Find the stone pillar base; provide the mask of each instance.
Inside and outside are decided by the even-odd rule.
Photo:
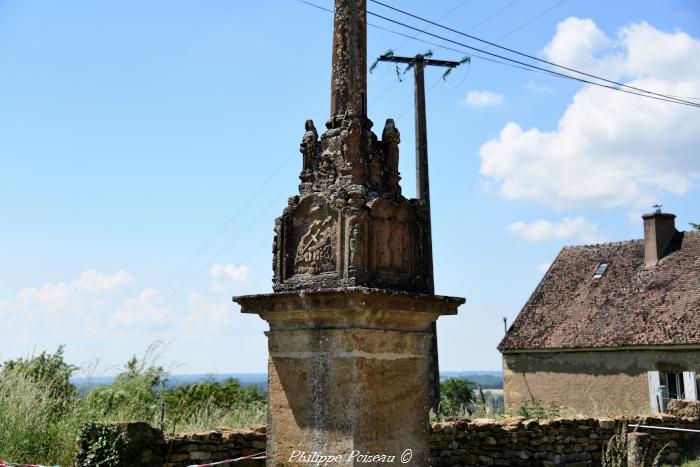
[[[465,301],[460,298],[419,295],[370,289],[355,288],[307,292],[303,291],[240,297],[233,299],[241,304],[243,313],[257,313],[271,325],[267,333],[270,357],[268,370],[269,396],[267,443],[268,466],[317,465],[320,456],[325,456],[320,465],[374,466],[392,463],[408,465],[425,467],[429,465],[429,352],[431,343],[430,326],[440,315],[456,314],[458,306]]]

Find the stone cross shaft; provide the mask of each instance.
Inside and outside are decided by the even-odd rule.
[[[234,298],[244,313],[255,313],[268,322],[268,400],[267,467],[298,467],[300,453],[330,456],[337,460],[323,465],[381,465],[352,457],[353,453],[374,456],[386,456],[414,467],[430,466],[429,427],[432,323],[441,316],[455,314],[465,299],[437,296],[433,293],[429,264],[428,220],[425,201],[405,198],[401,193],[399,167],[400,134],[392,118],[386,121],[379,140],[367,115],[366,0],[335,0],[331,94],[331,115],[322,136],[308,119],[300,147],[302,162],[298,195],[291,197],[281,216],[275,220],[275,239],[273,245],[274,293]]]
[[[347,114],[352,117],[361,117],[366,116],[367,110],[366,106],[367,86],[366,76],[367,64],[366,39],[366,0],[335,0],[335,11],[333,43],[331,91],[331,122],[336,117],[342,117]]]

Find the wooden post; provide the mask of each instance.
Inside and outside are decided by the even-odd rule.
[[[428,159],[427,126],[424,74],[425,66],[437,66],[453,68],[459,66],[460,62],[433,60],[428,60],[421,54],[414,57],[405,57],[383,56],[377,60],[382,61],[413,64],[414,71],[415,134],[416,160],[416,197],[423,202],[425,211],[425,234],[424,251],[426,282],[430,293],[434,295],[434,283],[430,197]],[[429,355],[431,366],[429,389],[432,409],[437,412],[440,400],[440,379],[436,322],[431,323],[431,347]]]
[[[426,280],[430,293],[434,293],[431,220],[428,161],[427,132],[425,97],[424,70],[424,59],[423,55],[416,55],[414,65],[415,138],[416,162],[416,195],[424,204],[426,222],[425,227],[425,235],[424,252]],[[431,345],[429,357],[431,361],[430,384],[429,388],[432,407],[436,413],[440,402],[440,378],[436,321],[431,324]]]
[[[424,75],[424,59],[423,55],[416,55],[414,65],[415,75],[414,86],[415,108],[416,168],[416,191],[418,199],[424,202],[426,214],[426,235],[425,252],[427,280],[430,292],[434,294],[431,222],[428,156]]]

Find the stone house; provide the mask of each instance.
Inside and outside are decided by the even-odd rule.
[[[588,415],[634,415],[663,411],[669,399],[697,400],[700,368],[700,232],[678,232],[675,227],[675,215],[658,211],[644,216],[644,239],[597,245],[565,247],[559,254],[523,308],[498,347],[503,356],[505,406],[513,409],[527,401],[537,401],[545,406],[551,403]]]

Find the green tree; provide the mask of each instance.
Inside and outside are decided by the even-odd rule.
[[[193,413],[202,413],[206,415],[218,410],[231,410],[248,406],[264,404],[265,394],[255,387],[244,389],[236,378],[230,378],[221,382],[207,381],[186,386],[180,386],[166,391],[164,397],[169,417],[176,422],[186,419]]]
[[[27,359],[21,358],[4,362],[0,374],[0,378],[6,379],[12,374],[21,375],[31,381],[44,387],[49,398],[58,402],[57,406],[63,409],[70,403],[74,401],[78,394],[78,389],[69,381],[73,374],[77,371],[78,367],[68,364],[64,360],[64,346],[59,346],[54,354],[50,354],[45,351],[38,355]]]
[[[133,356],[127,363],[122,371],[111,384],[94,388],[88,391],[83,398],[83,408],[93,417],[99,421],[119,419],[127,421],[151,421],[156,419],[160,409],[162,389],[167,380],[167,374],[161,366],[156,366],[148,357],[140,360]]]
[[[692,223],[692,221],[690,224],[692,228],[696,230],[700,230],[700,224],[696,223]]]
[[[73,415],[73,411],[77,404],[78,390],[69,380],[77,368],[66,363],[63,358],[63,347],[59,347],[57,351],[52,354],[45,352],[30,358],[21,358],[4,362],[0,371],[0,458],[8,458],[18,462],[64,463],[70,460],[70,455],[65,452],[70,451],[76,435],[78,424]]]
[[[440,383],[440,407],[439,411],[441,415],[448,416],[456,416],[472,412],[474,404],[474,391],[473,383],[465,379],[449,378]]]

